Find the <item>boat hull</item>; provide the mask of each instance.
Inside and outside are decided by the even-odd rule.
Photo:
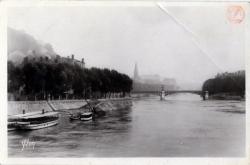
[[[16,122],[8,122],[8,131],[13,131],[17,129]]]
[[[81,117],[80,120],[83,121],[87,121],[92,120],[92,115],[91,117],[85,118],[86,117]]]
[[[58,124],[58,120],[54,120],[56,121],[52,121],[38,124],[18,124],[17,122],[17,125],[18,129],[27,130],[33,130],[45,128],[57,125]]]
[[[8,133],[10,131],[14,131],[18,129],[14,128],[8,128]]]
[[[81,118],[79,117],[70,117],[70,120],[79,120]]]
[[[80,116],[80,120],[83,121],[87,121],[92,120],[93,116],[92,112],[84,112],[86,113],[82,113]]]

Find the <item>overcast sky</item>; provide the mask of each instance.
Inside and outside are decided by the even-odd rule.
[[[154,5],[150,7],[131,7],[127,6],[105,7],[97,6],[83,7],[55,7],[9,8],[8,13],[8,26],[18,30],[22,30],[40,40],[46,43],[50,43],[56,52],[62,56],[67,56],[74,53],[76,58],[81,59],[83,56],[88,67],[94,66],[111,68],[123,72],[132,76],[134,67],[136,61],[138,64],[139,74],[158,74],[163,77],[175,78],[179,84],[193,83],[201,85],[202,82],[209,78],[214,76],[217,72],[232,71],[236,71],[245,68],[244,58],[245,40],[244,21],[239,24],[234,24],[228,21],[226,16],[227,12],[227,6],[208,7],[200,6],[178,7],[160,6]]]

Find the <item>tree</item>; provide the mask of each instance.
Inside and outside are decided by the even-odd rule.
[[[245,71],[237,71],[239,72],[229,73],[227,72],[219,74],[216,75],[215,78],[206,80],[203,84],[202,89],[204,91],[209,91],[210,94],[223,93],[231,93],[239,95],[244,95],[245,89]]]
[[[107,94],[111,95],[111,93],[120,93],[122,92],[125,97],[125,93],[132,91],[132,80],[125,74],[120,73],[115,70],[103,69],[93,67],[89,69],[87,68],[83,68],[75,64],[67,62],[60,62],[53,60],[42,60],[38,59],[30,60],[26,59],[19,66],[15,66],[12,62],[8,62],[8,92],[14,93],[19,91],[20,87],[24,87],[24,94],[28,96],[35,97],[35,96],[41,99],[47,98],[49,93],[52,96],[57,97],[61,95],[70,90],[74,90],[74,96],[79,98],[88,97],[93,93],[97,97],[107,97]]]

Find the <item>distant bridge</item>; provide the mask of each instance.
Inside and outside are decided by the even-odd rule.
[[[197,94],[202,96],[204,95],[203,91],[199,90],[166,90],[166,95],[180,93],[190,93]],[[132,91],[132,94],[149,94],[160,95],[161,91],[160,90],[158,91]]]

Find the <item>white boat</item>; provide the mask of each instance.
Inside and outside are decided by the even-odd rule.
[[[80,116],[80,120],[85,121],[87,121],[92,120],[93,116],[92,112],[84,112],[86,113],[82,113]]]
[[[58,112],[50,112],[52,111],[46,112],[43,111],[39,113],[27,114],[20,115],[17,120],[16,125],[17,129],[30,130],[32,130],[44,128],[56,125],[57,123],[58,125],[58,121],[59,115],[58,117]]]
[[[8,131],[13,131],[17,129],[16,123],[18,122],[14,121],[8,121],[8,126],[7,124],[8,128]]]
[[[20,120],[20,117],[27,116],[28,115],[35,114],[33,111],[32,113],[22,114],[20,114],[8,116],[8,121],[7,125],[8,131],[13,131],[17,129],[17,122],[21,121]]]
[[[56,125],[58,124],[58,120],[53,120],[55,121],[45,122],[40,123],[24,122],[19,122],[17,123],[17,127],[18,129],[29,130],[41,129],[44,128]]]
[[[75,115],[71,114],[70,116],[70,120],[79,120],[80,119],[80,115],[76,114],[78,115]]]

